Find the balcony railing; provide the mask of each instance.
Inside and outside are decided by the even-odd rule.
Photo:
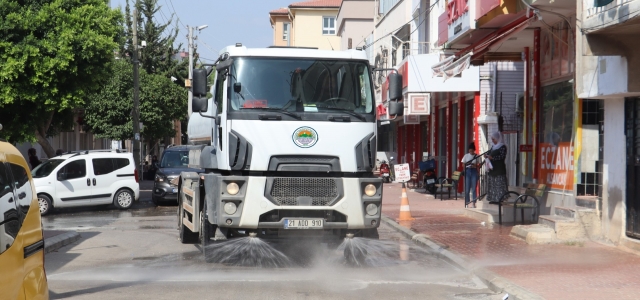
[[[599,1],[589,0],[583,0],[583,7],[585,11],[584,18],[587,18],[595,15],[609,10],[633,1],[640,1],[640,0],[614,0],[607,4],[602,6],[596,7],[596,3]]]

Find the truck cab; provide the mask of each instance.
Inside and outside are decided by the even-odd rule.
[[[375,167],[377,128],[371,69],[364,51],[358,50],[337,51],[291,48],[269,48],[251,49],[237,45],[223,48],[213,70],[194,70],[192,111],[188,127],[189,143],[199,146],[191,148],[190,159],[203,173],[185,172],[179,177],[179,226],[182,241],[207,243],[212,239],[221,239],[252,234],[263,238],[312,237],[343,237],[348,233],[376,238],[381,214],[382,180],[372,174]],[[210,99],[206,99],[206,75],[215,77]]]

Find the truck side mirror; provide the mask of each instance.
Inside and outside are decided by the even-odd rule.
[[[389,105],[388,109],[390,117],[391,116],[403,116],[404,110],[404,104],[403,102],[393,101],[389,101]]]
[[[389,99],[392,100],[399,100],[403,98],[402,88],[402,75],[401,75],[397,73],[392,73],[388,75],[389,85]]]
[[[207,89],[206,84],[207,86],[207,71],[204,69],[194,69],[193,72],[193,78],[192,91],[195,98],[195,96],[202,97],[206,97]]]
[[[208,99],[205,97],[196,97],[195,94],[192,100],[192,111],[197,113],[198,112],[206,112],[208,109]]]

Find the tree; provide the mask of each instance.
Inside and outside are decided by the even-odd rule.
[[[131,116],[133,105],[133,73],[132,66],[125,60],[118,60],[112,65],[113,72],[111,77],[97,93],[90,95],[85,114],[85,122],[98,137],[119,140],[129,139],[133,134],[133,126]],[[175,134],[173,124],[171,120],[184,118],[187,110],[187,91],[172,82],[169,78],[155,74],[147,74],[145,70],[140,70],[140,119],[144,126],[143,135],[146,140],[156,140],[166,136]]]
[[[70,116],[74,109],[82,106],[87,95],[98,88],[109,75],[108,67],[118,46],[116,41],[121,31],[121,23],[122,17],[118,10],[111,9],[104,0],[34,0],[30,1],[10,0],[0,0],[0,48],[0,117],[3,121],[3,134],[12,142],[37,141],[50,158],[56,154],[46,138],[69,125]]]
[[[138,10],[138,18],[137,27],[139,44],[142,40],[146,42],[146,47],[139,49],[139,59],[141,68],[145,70],[148,74],[158,74],[169,78],[172,76],[177,77],[176,84],[184,87],[184,80],[188,74],[188,61],[182,61],[174,59],[174,55],[178,53],[183,44],[174,47],[176,38],[179,32],[177,22],[172,26],[173,18],[173,14],[166,23],[159,23],[156,17],[161,8],[158,4],[158,0],[137,0],[134,4]],[[127,37],[123,48],[131,54],[133,50],[132,43],[132,32],[131,9],[127,0],[125,11],[125,17],[127,20]],[[129,59],[133,56],[129,55]]]

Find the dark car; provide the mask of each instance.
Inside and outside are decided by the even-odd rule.
[[[161,202],[177,201],[177,197],[178,193],[176,185],[171,184],[172,180],[179,176],[181,172],[203,172],[203,170],[189,167],[189,146],[175,146],[166,149],[163,153],[158,165],[154,180],[154,186],[152,194],[152,200],[155,205]]]

